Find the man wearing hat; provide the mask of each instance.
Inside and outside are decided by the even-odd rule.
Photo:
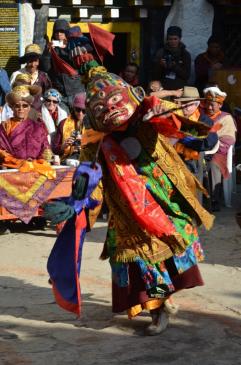
[[[190,75],[191,67],[191,57],[185,46],[181,41],[182,33],[182,29],[177,26],[170,26],[167,31],[167,39],[165,44],[163,48],[157,51],[154,62],[154,68],[152,79],[159,79],[165,89],[169,90],[173,90],[182,88],[186,85]]]
[[[226,98],[227,94],[221,90],[216,86],[206,88],[203,92],[206,100],[205,106],[205,110],[207,114],[212,120],[215,126],[219,127],[217,133],[219,141],[219,148],[217,152],[213,155],[212,160],[210,164],[212,183],[212,207],[213,211],[220,211],[220,192],[222,177],[225,179],[229,178],[230,174],[228,170],[227,163],[227,159],[228,153],[230,146],[235,144],[236,137],[236,133],[237,129],[233,117],[228,113],[224,112],[221,110],[223,103]]]
[[[176,150],[182,158],[189,169],[193,173],[197,176],[201,183],[203,179],[203,161],[204,155],[200,152],[211,150],[215,146],[218,141],[218,137],[216,132],[211,130],[206,137],[202,138],[185,138],[178,141],[174,146]],[[204,112],[200,105],[201,101],[203,100],[200,96],[198,91],[196,87],[185,86],[182,97],[175,100],[177,104],[181,106],[183,111],[183,115],[187,118],[194,121],[204,123],[211,127],[213,126],[213,122]],[[201,194],[200,197],[201,200]]]
[[[36,85],[41,87],[43,93],[51,87],[51,82],[45,72],[39,70],[39,62],[42,52],[40,47],[36,44],[31,44],[26,46],[24,55],[21,57],[19,59],[20,64],[24,64],[26,66],[14,72],[11,76],[10,81],[12,87],[15,82],[16,77],[20,74],[27,74],[31,79],[31,85]],[[41,104],[40,98],[41,94],[35,96],[33,106],[35,109],[39,109]]]

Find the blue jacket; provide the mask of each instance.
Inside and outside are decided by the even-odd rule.
[[[0,68],[0,106],[3,106],[5,103],[5,95],[11,91],[11,88],[8,75],[6,71],[4,69]]]

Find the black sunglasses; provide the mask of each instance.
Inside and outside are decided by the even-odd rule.
[[[45,99],[46,102],[51,103],[58,104],[59,102],[57,100]]]
[[[26,109],[31,106],[28,104],[15,104],[14,108],[15,107],[17,109],[22,109],[20,108]]]
[[[80,108],[76,107],[74,107],[74,109],[76,112],[80,112],[85,113],[85,109]]]

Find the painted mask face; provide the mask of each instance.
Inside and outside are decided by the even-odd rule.
[[[132,100],[128,93],[128,88],[122,87],[112,86],[108,86],[99,91],[97,95],[89,101],[88,109],[95,124],[94,129],[101,131],[108,132],[116,129],[126,123],[136,110],[137,106],[134,100]]]

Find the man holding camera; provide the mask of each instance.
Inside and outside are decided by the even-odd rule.
[[[185,46],[181,41],[182,33],[182,29],[177,26],[170,26],[167,30],[167,39],[165,44],[163,48],[158,50],[154,60],[153,75],[153,79],[160,80],[164,88],[164,89],[171,90],[180,89],[187,85],[190,74],[191,68],[191,57]]]

